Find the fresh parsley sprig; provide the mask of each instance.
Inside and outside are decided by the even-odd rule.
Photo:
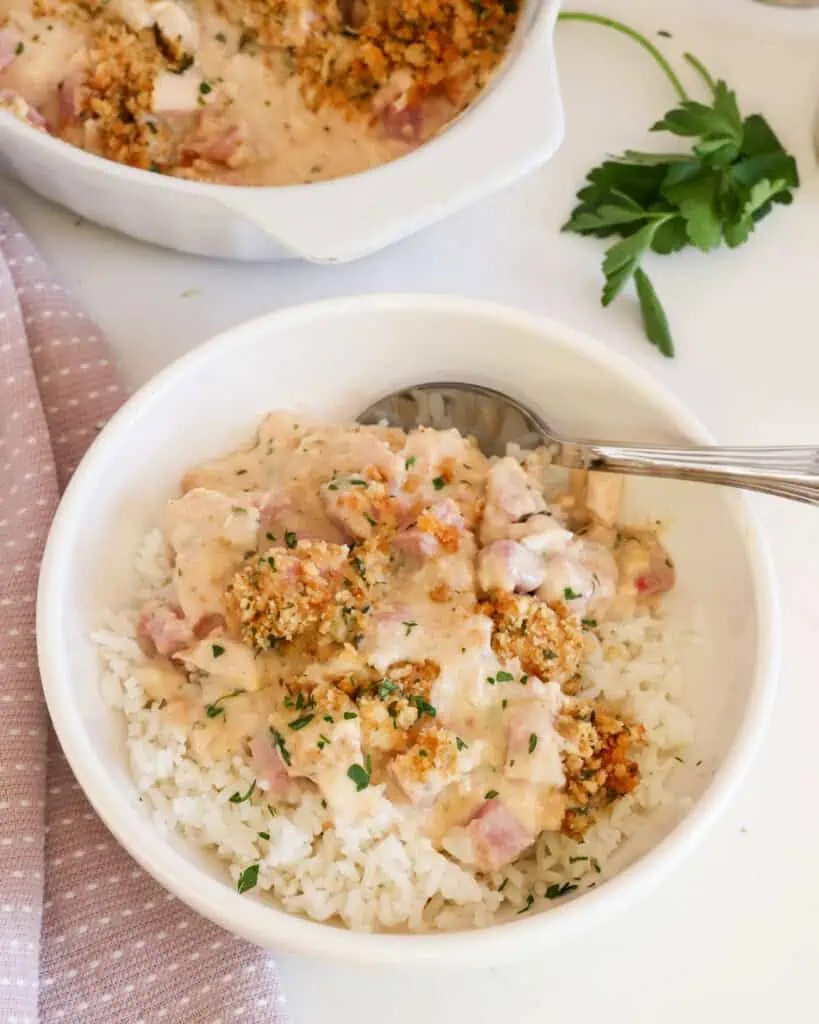
[[[759,222],[777,206],[792,203],[792,190],[799,186],[798,167],[761,114],[741,115],[735,93],[723,80],[714,80],[699,60],[689,53],[683,57],[708,87],[710,103],[690,99],[681,82],[655,45],[634,29],[612,19],[582,12],[565,12],[560,20],[591,22],[626,34],[648,51],[665,73],[681,100],[650,129],[690,140],[689,151],[650,153],[628,150],[590,170],[584,186],[577,194],[578,202],[563,230],[597,238],[619,238],[608,248],[603,261],[604,285],[601,302],[607,307],[633,279],[647,339],[666,357],[674,356],[674,345],[665,310],[642,264],[648,253],[668,255],[690,246],[706,253],[724,244],[732,249],[747,242]]]

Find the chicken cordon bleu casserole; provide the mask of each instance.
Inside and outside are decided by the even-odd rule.
[[[694,735],[682,702],[682,678],[661,606],[676,574],[654,524],[631,527],[621,522],[622,477],[554,470],[544,449],[490,460],[456,431],[332,425],[277,411],[264,418],[253,445],[189,471],[136,556],[133,601],[108,615],[93,636],[101,654],[103,697],[126,718],[128,754],[137,792],[156,824],[217,855],[235,887],[298,914],[363,930],[412,931],[484,926],[504,914],[523,914],[604,880],[610,855],[661,805],[671,800],[667,781]]]
[[[0,7],[0,107],[69,143],[112,160],[157,173],[221,184],[276,186],[332,179],[380,165],[412,150],[438,132],[476,98],[501,62],[517,25],[519,0],[118,0],[4,0]]]

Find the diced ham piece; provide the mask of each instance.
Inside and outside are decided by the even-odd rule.
[[[207,111],[201,111],[194,133],[186,140],[182,152],[188,158],[199,159],[212,163],[236,167],[242,162],[244,154],[244,129],[236,123],[226,123]]]
[[[498,797],[485,801],[466,828],[473,838],[476,860],[479,868],[488,871],[496,871],[517,859],[524,850],[534,842],[536,836],[522,824],[503,803]]]
[[[251,649],[236,641],[220,636],[214,636],[201,640],[194,646],[176,655],[188,669],[194,668],[212,677],[223,679],[235,688],[250,691],[258,689],[260,682],[257,664]]]
[[[395,103],[390,103],[381,111],[380,118],[382,128],[384,135],[387,139],[404,142],[413,145],[418,145],[421,141],[423,122],[423,109],[420,103],[416,102],[402,107]]]
[[[545,577],[544,559],[514,540],[498,540],[480,551],[478,563],[478,578],[481,589],[487,594],[497,589],[512,592],[530,593],[538,589]]]
[[[137,623],[137,637],[148,650],[163,656],[170,656],[191,645],[195,640],[194,633],[184,618],[181,609],[172,607],[161,601],[153,600],[148,602],[142,607]]]
[[[5,28],[0,31],[0,73],[13,62],[18,54],[18,49],[22,41],[21,38],[13,29]]]
[[[545,512],[530,517],[523,522],[514,524],[509,527],[508,534],[511,538],[518,541],[528,549],[541,555],[549,555],[557,553],[565,549],[574,538],[574,534],[569,530],[565,529],[555,517]]]
[[[268,733],[262,733],[253,738],[250,743],[250,750],[253,768],[257,776],[267,782],[269,788],[268,792],[278,798],[286,798],[293,788],[293,783],[278,751],[272,744]]]

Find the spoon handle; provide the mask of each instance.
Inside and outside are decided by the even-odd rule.
[[[811,446],[771,447],[692,447],[688,448],[648,447],[638,445],[589,442],[561,443],[556,461],[564,466],[632,475],[651,476],[726,485],[783,497],[811,504],[819,504],[819,448]]]

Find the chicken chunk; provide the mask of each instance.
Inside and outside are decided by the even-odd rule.
[[[502,661],[509,661],[517,657],[526,673],[536,676],[544,681],[562,681],[570,677],[577,671],[583,650],[582,626],[577,618],[561,609],[555,610],[539,599],[526,595],[513,595],[497,592],[486,608],[495,625],[492,641],[493,648]]]
[[[495,590],[530,593],[538,589],[545,577],[545,568],[543,559],[524,545],[513,540],[497,540],[480,551],[478,558],[478,579],[481,590],[488,595]]]
[[[420,733],[415,743],[404,753],[394,758],[389,765],[389,772],[411,802],[418,805],[429,805],[445,787],[459,778],[473,767],[473,756],[453,732],[436,725],[425,727]]]
[[[561,702],[559,696],[557,700],[543,701],[522,701],[513,706],[508,716],[507,749],[504,774],[507,779],[517,780],[539,785],[563,786],[564,778],[561,756],[563,741],[555,727],[556,707]]]
[[[480,530],[480,536],[482,544],[489,544],[494,540],[508,538],[510,526],[515,523],[546,510],[546,504],[541,493],[533,485],[520,463],[512,457],[505,457],[491,465],[486,484],[486,498]]]
[[[240,643],[221,636],[211,636],[198,642],[194,647],[179,654],[179,660],[189,669],[194,669],[220,680],[231,687],[251,691],[259,688],[260,682],[257,662],[251,649]]]
[[[165,513],[164,534],[171,551],[174,568],[173,580],[179,603],[187,619],[193,627],[205,616],[216,614],[225,616],[224,589],[236,566],[247,553],[256,549],[259,511],[247,503],[219,492],[197,487],[169,503]]]
[[[554,607],[564,604],[574,614],[582,617],[589,615],[600,618],[605,615],[615,595],[618,571],[613,555],[605,546],[579,536],[561,553],[553,556],[546,564],[543,581],[538,591],[538,597]]]

